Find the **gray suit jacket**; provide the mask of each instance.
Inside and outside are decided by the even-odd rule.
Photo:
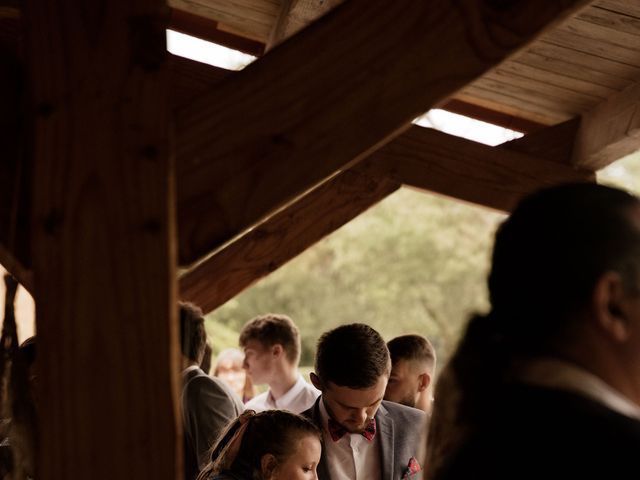
[[[209,461],[208,452],[226,425],[244,410],[242,403],[232,391],[221,381],[206,374],[200,368],[189,371],[183,375],[182,405],[182,414],[184,430],[184,450],[185,480],[194,480],[201,468]]]
[[[381,480],[398,480],[405,479],[418,480],[422,479],[422,472],[412,476],[408,476],[408,466],[412,458],[420,462],[419,455],[422,450],[423,432],[426,420],[425,414],[420,410],[387,401],[383,401],[375,415],[377,431],[380,441],[380,450]],[[319,408],[320,396],[312,408],[302,414],[311,419],[319,428],[323,429]],[[319,480],[331,480],[324,452],[317,470]]]

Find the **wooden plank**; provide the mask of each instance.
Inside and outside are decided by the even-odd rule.
[[[40,449],[36,479],[83,479],[104,480],[143,478],[174,480],[182,475],[180,422],[178,412],[179,364],[176,313],[176,291],[174,201],[168,139],[169,114],[167,73],[165,69],[167,10],[163,1],[89,2],[82,0],[27,0],[25,13],[29,26],[28,45],[34,115],[33,237],[34,283],[37,302],[38,360],[38,386],[42,401],[39,405]]]
[[[544,41],[549,43],[606,59],[611,60],[635,67],[640,66],[638,52],[630,49],[619,46],[603,41],[596,41],[591,35],[587,36],[578,35],[575,31],[570,31],[561,28],[548,32],[544,37]]]
[[[198,16],[182,10],[172,9],[169,27],[172,30],[179,32],[204,40],[228,47],[254,56],[261,56],[265,50],[265,45],[264,43],[242,37],[219,29],[216,21],[206,18]]]
[[[339,169],[352,164],[398,133],[413,119],[501,61],[511,52],[525,44],[550,22],[564,18],[586,2],[547,2],[523,1],[508,9],[495,9],[493,2],[479,0],[458,5],[447,2],[434,4],[407,0],[350,0],[298,34],[295,42],[286,42],[264,57],[177,113],[176,120],[176,154],[179,179],[180,259],[182,264],[191,263],[248,228],[295,196],[319,183]]]
[[[640,85],[634,84],[623,91],[611,97],[587,114],[583,116],[582,123],[577,135],[573,161],[574,165],[595,170],[602,168],[626,155],[634,152],[640,148]]]
[[[275,0],[236,0],[232,1],[222,0],[168,0],[168,5],[175,9],[185,11],[194,15],[210,19],[228,25],[238,32],[250,39],[264,43],[268,41],[271,30],[276,20],[279,10],[279,2]]]
[[[574,113],[568,112],[566,113],[558,112],[549,104],[542,106],[536,103],[532,103],[530,97],[525,99],[491,89],[487,89],[473,85],[469,85],[456,94],[454,98],[479,105],[486,108],[499,111],[519,117],[528,119],[535,122],[548,125],[556,124],[574,117]]]
[[[593,6],[579,13],[576,18],[586,22],[595,24],[615,30],[617,32],[622,32],[638,36],[640,36],[640,18],[622,14],[598,7]]]
[[[406,185],[438,193],[503,211],[510,211],[523,196],[544,186],[573,181],[595,181],[595,175],[591,172],[543,160],[500,147],[490,147],[430,129],[412,127],[409,131],[373,154],[370,159],[380,166],[380,174],[386,172],[389,177]]]
[[[522,99],[524,101],[544,107],[553,112],[563,112],[580,113],[588,110],[600,102],[598,98],[581,94],[533,80],[506,73],[496,69],[474,82],[472,86]]]
[[[593,3],[593,5],[599,8],[606,9],[611,11],[616,12],[635,17],[640,18],[640,5],[636,1],[622,0],[599,0]]]
[[[438,108],[454,113],[472,118],[496,125],[516,131],[525,133],[535,131],[545,127],[545,124],[537,122],[485,107],[457,99],[456,97],[448,100]]]
[[[579,18],[575,18],[558,28],[559,31],[571,32],[577,36],[575,40],[576,45],[580,48],[583,42],[595,43],[594,42],[605,44],[610,49],[620,50],[627,56],[629,51],[637,53],[640,52],[640,47],[637,34],[631,34],[624,31],[607,27],[591,22],[585,21]],[[638,65],[638,60],[636,56],[634,65]]]
[[[531,67],[580,80],[588,79],[591,83],[618,91],[627,87],[637,72],[640,76],[640,68],[636,72],[625,65],[615,62],[607,62],[611,65],[604,65],[594,61],[599,59],[587,54],[583,54],[542,42],[538,42],[525,54],[518,58],[518,63],[524,63]],[[578,54],[588,58],[588,62],[581,62]],[[623,70],[622,76],[615,75],[616,70]]]
[[[196,302],[207,312],[215,309],[257,281],[275,270],[323,238],[351,220],[399,188],[399,183],[372,175],[366,161],[337,175],[265,221],[235,241],[229,244],[180,277],[180,294],[182,299]]]
[[[584,95],[592,101],[597,100],[604,100],[619,90],[594,83],[589,78],[583,79],[565,74],[560,74],[524,63],[514,61],[503,62],[495,71],[505,76],[510,75],[519,79],[526,79],[531,80],[533,88],[539,87],[543,90],[546,86],[553,87],[560,94],[566,90],[570,96],[575,92],[580,95]]]
[[[498,147],[515,151],[544,160],[551,161],[568,165],[571,164],[574,144],[577,131],[581,120],[579,116],[562,123],[534,132],[528,134],[520,138],[503,143]]]

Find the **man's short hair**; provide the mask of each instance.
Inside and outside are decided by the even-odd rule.
[[[415,361],[425,365],[431,370],[435,364],[436,358],[435,350],[427,338],[416,334],[410,334],[396,337],[388,342],[387,346],[389,350],[392,364],[400,360],[411,361]]]
[[[386,344],[378,332],[366,324],[355,323],[341,326],[323,334],[318,341],[315,366],[315,372],[323,383],[331,382],[336,385],[356,389],[368,388],[376,384],[380,377],[390,373],[390,357]]]
[[[271,347],[278,344],[282,346],[290,363],[297,365],[300,357],[301,345],[299,330],[289,316],[281,314],[264,314],[256,317],[248,321],[240,332],[239,343],[241,347],[245,347],[248,342],[252,340],[256,340],[266,347]]]
[[[179,307],[181,347],[182,354],[191,361],[200,362],[206,345],[206,333],[204,325],[204,318],[202,310],[197,306],[191,303],[185,302],[180,302]]]

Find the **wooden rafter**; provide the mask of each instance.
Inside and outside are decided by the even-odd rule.
[[[577,169],[551,161],[544,160],[504,148],[487,146],[430,129],[414,127],[373,154],[370,158],[381,167],[380,174],[386,173],[393,179],[406,185],[438,193],[504,211],[510,211],[522,196],[548,185],[565,182],[594,181],[594,172]]]
[[[576,139],[573,162],[577,166],[594,170],[601,169],[616,160],[640,149],[640,85],[634,84],[623,91],[611,97],[583,117]]]
[[[569,164],[571,150],[560,146],[566,143],[571,147],[577,121],[571,121],[496,147],[491,147],[428,129],[415,126],[372,155],[369,159],[331,179],[271,217],[244,235],[234,240],[188,271],[180,279],[180,298],[198,303],[206,311],[213,310],[306,249],[397,189],[400,183],[433,191],[501,210],[509,210],[521,196],[542,186],[565,181],[591,181],[595,178],[591,172],[574,170]]]
[[[301,193],[326,179],[339,169],[354,164],[380,145],[401,132],[411,120],[484,72],[530,40],[546,25],[567,15],[586,1],[538,2],[532,0],[520,2],[509,8],[491,8],[496,3],[479,0],[462,4],[377,0],[350,0],[298,34],[295,42],[287,42],[178,112],[176,119],[176,154],[179,180],[178,201],[181,264],[193,262],[254,224]],[[320,53],[309,55],[320,44],[325,45]],[[401,84],[402,95],[396,92]],[[394,29],[387,28],[391,20]]]
[[[399,188],[399,183],[371,174],[368,162],[364,162],[337,175],[271,217],[235,241],[224,247],[180,278],[180,296],[201,306],[204,311],[211,311],[253,284],[360,214]]]

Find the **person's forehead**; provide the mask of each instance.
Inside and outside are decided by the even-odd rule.
[[[358,408],[367,407],[374,403],[382,397],[386,385],[387,377],[383,376],[378,379],[377,383],[370,387],[362,389],[357,389],[335,385],[331,382],[328,382],[326,394],[336,401],[344,406]]]
[[[245,342],[244,349],[245,352],[250,351],[263,352],[266,348],[266,347],[262,342],[257,339],[250,339]]]

